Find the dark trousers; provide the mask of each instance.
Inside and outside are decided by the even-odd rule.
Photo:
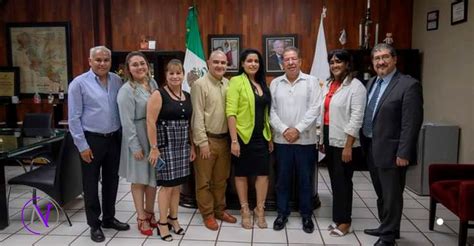
[[[279,215],[288,216],[290,215],[289,202],[290,198],[292,176],[295,169],[298,188],[299,206],[301,217],[310,217],[312,214],[312,201],[314,186],[312,182],[312,176],[314,172],[315,164],[317,157],[316,144],[307,145],[275,144],[275,150],[277,166],[276,194],[277,198],[277,210]]]
[[[346,163],[342,162],[342,154],[343,148],[329,146],[325,146],[327,165],[330,178],[333,197],[333,211],[332,213],[333,221],[338,224],[343,223],[351,223],[351,218],[353,195],[353,184],[352,179],[354,171],[354,167],[352,162]],[[354,147],[353,152],[353,159],[357,151]]]
[[[101,172],[100,170],[102,167],[102,217],[103,221],[109,221],[113,219],[115,215],[115,205],[119,178],[118,173],[120,157],[120,144],[121,138],[120,133],[110,137],[104,137],[92,135],[86,133],[86,138],[94,157],[91,163],[82,162],[82,178],[87,222],[90,227],[95,228],[99,227],[101,223],[99,219],[101,212],[98,189],[99,177]]]
[[[403,207],[403,192],[405,187],[407,167],[393,167],[387,168],[377,167],[374,162],[373,157],[372,148],[370,143],[367,148],[367,157],[368,165],[371,177],[377,197],[378,216],[381,223],[378,229],[381,234],[380,238],[385,241],[393,242],[395,239],[395,233],[400,231],[400,226]]]

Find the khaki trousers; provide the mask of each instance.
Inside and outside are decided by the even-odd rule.
[[[206,218],[211,215],[215,215],[216,217],[220,217],[226,206],[225,195],[227,183],[230,173],[230,163],[231,158],[229,142],[228,138],[213,138],[209,137],[208,139],[211,156],[207,159],[202,159],[200,156],[200,151],[198,147],[197,156],[193,165],[195,170],[196,198],[198,207],[203,217]]]

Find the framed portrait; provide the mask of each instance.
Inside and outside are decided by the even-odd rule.
[[[434,10],[436,11],[431,11],[427,13],[427,23],[426,27],[427,31],[437,30],[438,29],[439,11],[440,10]]]
[[[8,60],[10,66],[15,66],[20,68],[20,93],[32,96],[34,93],[47,94],[51,93],[57,94],[61,91],[67,92],[68,83],[71,79],[72,75],[70,40],[70,26],[69,22],[44,22],[42,23],[6,23],[6,33]]]
[[[19,82],[20,69],[17,67],[0,67],[0,102],[8,102],[12,101],[12,97],[14,96],[18,96],[19,94],[19,86],[20,80]]]
[[[286,47],[291,46],[297,47],[297,34],[288,34],[286,35],[263,35],[263,45],[264,57],[265,61],[266,73],[270,75],[279,75],[283,74],[283,60],[282,56],[283,52]]]
[[[214,35],[210,34],[208,37],[208,41],[209,55],[213,51],[218,50],[222,50],[226,54],[227,60],[227,73],[234,74],[238,73],[239,65],[239,57],[241,49],[241,35]]]
[[[468,0],[461,0],[451,3],[451,25],[454,25],[465,22],[467,21],[468,7]]]

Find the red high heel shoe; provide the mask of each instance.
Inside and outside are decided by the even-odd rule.
[[[144,212],[146,213],[148,218],[147,218],[150,225],[150,227],[154,228],[158,228],[158,224],[156,219],[155,216],[154,212],[150,212],[146,211]]]
[[[153,230],[151,228],[147,229],[145,229],[143,228],[145,224],[145,223],[149,223],[148,220],[149,219],[143,219],[137,218],[137,223],[138,229],[140,232],[142,234],[146,236],[152,236],[153,234]]]

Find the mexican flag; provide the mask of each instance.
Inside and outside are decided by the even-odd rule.
[[[193,7],[189,7],[187,20],[186,21],[186,51],[185,55],[184,64],[185,76],[183,84],[183,90],[189,92],[191,86],[193,82],[204,75],[207,71],[207,65],[205,59],[202,43],[200,35],[198,22],[197,13],[195,6],[191,6]]]

